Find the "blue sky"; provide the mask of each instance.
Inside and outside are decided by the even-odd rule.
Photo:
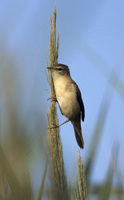
[[[124,124],[123,120],[124,112],[124,100],[115,88],[107,81],[113,69],[115,71],[124,85],[124,13],[124,1],[111,0],[107,1],[92,0],[84,1],[66,1],[38,1],[40,0],[20,1],[1,1],[0,12],[0,52],[5,52],[14,58],[18,64],[17,69],[20,76],[22,89],[21,98],[25,104],[23,113],[30,111],[32,104],[39,113],[45,113],[49,105],[47,101],[48,95],[46,91],[49,87],[47,83],[45,74],[46,68],[46,51],[49,55],[50,16],[52,14],[56,2],[57,12],[57,31],[60,35],[59,62],[68,65],[70,68],[72,78],[77,82],[82,93],[86,111],[86,116],[85,121],[82,125],[83,133],[85,141],[85,149],[81,153],[85,162],[88,156],[90,158],[88,151],[92,136],[93,130],[94,130],[102,100],[105,94],[112,93],[112,98],[101,140],[99,146],[98,152],[94,161],[94,169],[92,177],[92,180],[98,182],[104,180],[106,172],[112,153],[113,144],[118,142],[119,146],[118,168],[119,172],[123,174],[124,160],[123,161],[124,143],[124,139],[123,135],[124,131]],[[69,181],[71,178],[72,172],[76,169],[78,152],[79,149],[75,140],[74,133],[71,123],[68,123],[60,128],[60,132],[62,141],[65,166]],[[65,120],[58,108],[58,115],[60,124]],[[44,117],[46,120],[46,115]]]

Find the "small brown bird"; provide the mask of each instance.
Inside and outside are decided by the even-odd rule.
[[[85,117],[85,112],[84,105],[79,88],[76,83],[72,80],[68,66],[63,64],[58,64],[52,67],[49,67],[47,68],[51,70],[54,84],[56,96],[56,99],[54,98],[58,103],[60,109],[62,114],[66,117],[67,117],[67,120],[63,123],[61,125],[54,127],[56,128],[64,124],[69,121],[71,121],[72,125],[73,125],[77,142],[80,147],[80,148],[84,148],[84,142],[82,134],[81,125],[81,117],[83,122]]]

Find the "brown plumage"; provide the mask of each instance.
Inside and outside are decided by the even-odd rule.
[[[56,98],[60,108],[62,114],[67,117],[67,118],[66,122],[71,121],[72,124],[74,128],[76,140],[80,148],[84,148],[84,142],[82,134],[81,125],[81,117],[83,122],[85,117],[85,113],[84,104],[82,98],[81,93],[78,86],[77,85],[71,78],[69,69],[67,65],[59,64],[56,65],[47,69],[49,69],[53,72],[52,73],[54,84],[56,94]],[[64,121],[63,125],[65,123]]]

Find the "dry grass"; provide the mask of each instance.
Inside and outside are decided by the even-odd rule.
[[[49,165],[50,171],[49,173],[51,185],[50,184],[50,189],[51,199],[57,200],[60,199],[68,199],[68,195],[67,182],[64,169],[63,155],[62,150],[62,146],[59,133],[59,129],[48,129],[49,141],[49,152],[50,160]],[[59,37],[56,43],[56,7],[53,13],[53,20],[50,18],[51,31],[50,36],[50,46],[49,65],[51,67],[57,63],[58,61]],[[50,104],[50,108],[48,111],[48,127],[50,127],[54,124],[58,125],[58,121],[56,107],[56,103],[53,101],[51,101]],[[50,84],[51,94],[51,98],[56,96],[55,95],[54,85],[53,82],[52,76],[49,72],[49,76],[48,79]],[[48,66],[48,61],[47,64]]]
[[[75,199],[78,200],[86,200],[86,181],[85,174],[84,170],[83,159],[81,159],[80,153],[79,151],[78,158],[78,179],[77,186],[75,190]]]

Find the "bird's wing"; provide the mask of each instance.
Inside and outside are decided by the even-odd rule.
[[[76,89],[76,93],[78,102],[80,106],[80,109],[82,113],[82,121],[84,121],[85,115],[85,110],[84,105],[81,94],[80,90],[77,84],[72,80],[74,85],[75,85]]]

